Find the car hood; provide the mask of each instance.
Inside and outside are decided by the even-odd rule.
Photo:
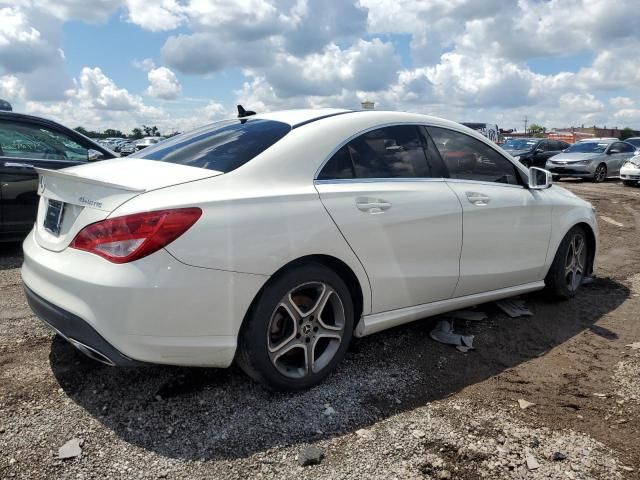
[[[551,161],[561,161],[572,162],[584,160],[593,159],[598,157],[603,154],[597,153],[582,153],[577,152],[573,153],[562,153],[551,157]]]
[[[520,156],[527,154],[531,152],[531,150],[506,150],[509,154],[513,156],[513,157]]]

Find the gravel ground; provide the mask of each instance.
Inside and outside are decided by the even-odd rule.
[[[455,321],[455,329],[475,336],[475,350],[465,354],[429,339],[429,332],[438,319],[428,319],[355,341],[338,371],[323,384],[300,394],[272,394],[251,382],[236,368],[217,370],[158,367],[135,369],[108,368],[85,358],[65,342],[55,337],[32,315],[23,296],[19,272],[21,262],[19,245],[0,245],[0,478],[265,478],[532,479],[545,478],[594,479],[640,478],[639,368],[640,351],[627,346],[640,340],[640,210],[640,189],[627,188],[614,181],[599,185],[564,181],[564,185],[596,204],[599,214],[615,221],[601,221],[601,249],[596,280],[571,301],[556,304],[540,293],[523,297],[535,316],[511,319],[490,304],[479,307],[490,317],[482,322]],[[79,443],[80,455],[60,460],[58,449],[71,440]],[[301,467],[297,459],[304,453],[320,464]],[[523,410],[517,400],[525,400],[534,404]]]

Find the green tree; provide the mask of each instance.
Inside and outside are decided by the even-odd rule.
[[[103,135],[106,137],[124,137],[124,135],[120,130],[112,129],[106,129],[103,131]]]
[[[129,134],[129,138],[135,139],[139,139],[143,138],[143,132],[141,128],[137,127],[135,128],[133,128],[130,135]]]
[[[634,136],[634,130],[629,127],[625,127],[621,132],[621,134],[620,138],[623,140]]]
[[[143,124],[143,129],[146,136],[160,136],[160,132],[157,126],[152,126],[152,127],[144,125]]]
[[[546,128],[534,123],[533,125],[532,123],[528,130],[528,133],[534,137],[544,137],[545,131],[546,133]]]

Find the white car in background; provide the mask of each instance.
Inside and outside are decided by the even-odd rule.
[[[621,168],[620,172],[620,176],[622,180],[624,185],[631,186],[638,185],[640,182],[640,155],[636,155],[630,159],[625,162]]]
[[[22,274],[28,301],[36,314],[81,351],[109,365],[161,364],[228,367],[234,359],[255,379],[274,389],[295,390],[311,387],[326,377],[343,357],[352,336],[361,337],[417,319],[547,287],[556,297],[571,298],[593,268],[599,230],[591,204],[552,184],[549,172],[532,167],[529,171],[485,137],[457,123],[423,115],[385,111],[292,110],[218,122],[165,141],[128,157],[58,171],[40,170],[40,206],[36,226],[25,241]]]

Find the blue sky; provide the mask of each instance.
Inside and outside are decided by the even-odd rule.
[[[183,130],[233,114],[237,102],[259,111],[287,108],[332,106],[358,109],[361,100],[373,100],[378,108],[418,111],[456,120],[494,122],[505,128],[521,128],[524,116],[549,128],[585,124],[640,128],[640,37],[637,33],[635,0],[483,0],[323,0],[165,0],[151,3],[141,0],[57,0],[0,0],[0,97],[10,100],[18,110],[50,117],[69,125],[100,129],[109,127],[127,130],[141,124],[157,125],[164,130]]]

